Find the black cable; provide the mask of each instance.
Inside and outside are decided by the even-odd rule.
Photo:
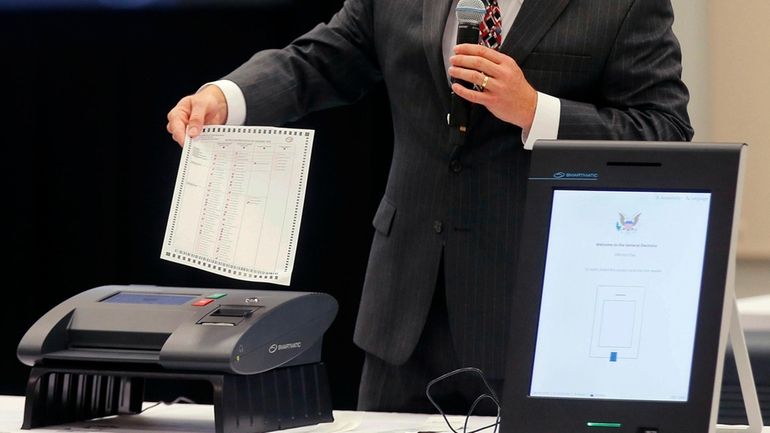
[[[478,429],[467,432],[465,433],[476,433],[485,430],[489,428],[494,427],[493,433],[497,431],[497,427],[500,425],[499,418],[497,421],[491,424],[478,428]]]
[[[183,396],[180,396],[170,402],[163,401],[159,401],[154,404],[142,409],[139,414],[143,413],[148,410],[156,407],[162,404],[167,406],[179,403],[196,404],[193,400]]]
[[[473,367],[465,367],[457,369],[442,375],[430,381],[426,387],[426,396],[430,402],[443,418],[450,430],[454,433],[458,433],[452,426],[446,415],[440,407],[434,400],[430,394],[430,390],[432,386],[441,381],[452,376],[463,373],[476,373],[481,379],[490,394],[483,394],[476,398],[472,405],[470,410],[467,415],[463,430],[464,433],[474,433],[485,429],[494,426],[496,433],[499,423],[500,405],[499,400],[494,390],[487,381],[483,373],[480,369]],[[467,432],[467,422],[472,412],[478,403],[484,398],[488,398],[492,400],[497,408],[497,419],[495,423],[485,427],[475,430],[471,432]]]
[[[498,401],[492,396],[488,394],[481,394],[475,399],[470,408],[467,414],[463,430],[468,433],[474,433],[487,428],[494,426],[493,433],[497,433],[497,428],[500,423],[500,406]],[[491,399],[495,405],[497,409],[496,419],[495,423],[489,425],[485,427],[475,430],[471,432],[467,432],[467,424],[469,420],[472,415],[475,408],[481,400],[486,398]]]

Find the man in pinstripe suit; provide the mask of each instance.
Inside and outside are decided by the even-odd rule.
[[[453,0],[348,0],[328,24],[321,24],[283,49],[261,51],[226,77],[183,99],[169,113],[168,130],[182,144],[185,132],[197,136],[203,123],[278,125],[319,109],[356,102],[376,83],[385,80],[393,117],[394,147],[387,187],[372,223],[375,228],[354,340],[367,353],[358,403],[361,410],[431,411],[423,393],[428,379],[460,366],[478,366],[501,387],[509,316],[517,313],[510,296],[516,288],[514,269],[518,252],[519,226],[532,141],[539,138],[583,139],[688,140],[693,136],[687,113],[688,92],[681,80],[680,48],[671,28],[673,16],[670,0],[499,0],[503,16],[503,41],[500,52],[476,45],[454,46],[456,25]],[[447,125],[451,91],[474,103],[466,133]],[[484,92],[450,85],[449,76],[484,85]]]

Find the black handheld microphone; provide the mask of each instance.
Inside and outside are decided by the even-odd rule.
[[[456,10],[456,16],[458,23],[456,45],[465,44],[479,44],[480,24],[484,17],[486,10],[486,6],[483,0],[459,0]],[[472,88],[474,84],[461,80],[454,79],[451,81],[457,82],[468,88]]]
[[[486,11],[486,7],[483,0],[459,0],[456,10],[456,15],[458,23],[457,34],[457,44],[469,43],[472,44],[478,44],[479,40],[479,26],[484,17]],[[457,127],[463,134],[467,129],[470,107],[470,103],[452,92],[451,97],[451,109],[448,119],[449,126]],[[473,84],[463,80],[452,78],[452,83],[458,83],[469,89],[473,88]]]

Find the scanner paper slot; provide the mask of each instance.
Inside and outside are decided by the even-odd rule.
[[[251,316],[256,311],[263,307],[255,306],[229,305],[221,305],[216,309],[204,316],[197,324],[211,326],[235,326],[242,322],[246,318]]]

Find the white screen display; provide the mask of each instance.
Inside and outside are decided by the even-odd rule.
[[[711,193],[565,190],[554,192],[530,395],[534,397],[666,401],[687,401],[689,386]]]

